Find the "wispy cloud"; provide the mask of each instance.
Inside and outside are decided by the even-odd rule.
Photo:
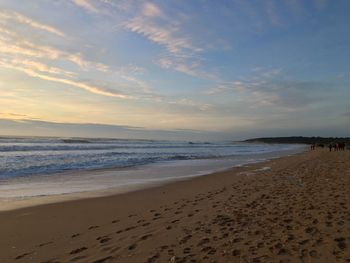
[[[140,5],[138,1],[130,0],[117,0],[119,1],[111,0],[65,0],[69,3],[73,3],[76,6],[80,8],[90,14],[96,16],[94,15],[102,16],[106,15],[107,16],[112,17],[116,10],[123,12],[127,12],[130,8]]]
[[[24,119],[35,119],[30,116],[25,114],[14,113],[12,112],[0,112],[0,118],[5,119],[9,119],[14,120],[14,119],[18,120],[19,118],[19,120]]]
[[[169,103],[174,105],[178,105],[182,106],[189,107],[205,112],[211,110],[213,107],[214,106],[208,103],[199,103],[194,101],[190,99],[180,99],[175,101],[170,101]]]
[[[249,107],[259,107],[263,106],[283,108],[289,110],[297,110],[309,106],[316,101],[325,100],[325,94],[327,91],[327,83],[325,83],[314,81],[302,81],[289,79],[281,74],[281,69],[272,69],[268,70],[260,69],[258,71],[254,71],[254,75],[242,79],[226,82],[219,83],[207,91],[209,95],[234,93],[236,96],[244,98],[244,100]]]
[[[137,17],[125,23],[125,27],[133,32],[140,34],[146,37],[153,42],[160,45],[165,47],[171,53],[178,54],[187,50],[199,52],[203,49],[196,47],[191,43],[189,39],[185,37],[175,36],[179,29],[173,25],[161,25],[150,21],[148,17]]]
[[[99,13],[99,10],[88,0],[72,0],[74,4],[75,4],[80,7],[81,7],[90,12],[95,13]]]
[[[148,2],[144,4],[143,13],[146,16],[155,17],[159,17],[163,16],[163,13],[158,6],[152,3]]]
[[[23,66],[34,71],[35,71],[52,74],[57,75],[64,75],[72,77],[76,76],[77,74],[73,72],[65,70],[64,69],[55,67],[49,66],[46,64],[36,61],[32,61],[27,59],[21,60],[17,59],[13,59],[12,61],[11,59],[10,63],[15,66]],[[5,61],[8,63],[9,61]]]
[[[153,88],[147,83],[137,78],[137,74],[143,73],[144,69],[133,65],[116,68],[101,62],[93,62],[85,59],[83,54],[79,53],[73,53],[51,46],[41,44],[25,37],[19,33],[0,25],[0,63],[0,67],[19,71],[31,77],[52,82],[60,83],[72,87],[84,90],[91,93],[104,96],[130,100],[140,99],[156,101],[165,104],[191,107],[195,109],[203,110],[205,106],[198,104],[183,101],[180,103],[176,103],[158,94],[154,93]],[[98,79],[81,81],[80,70],[88,72],[97,71],[103,75],[107,75],[119,80],[108,84]],[[68,62],[78,67],[71,70],[67,70],[62,67],[62,63]],[[157,11],[155,8],[148,7],[148,15],[156,15]],[[38,30],[38,28],[33,29]]]
[[[180,56],[172,55],[164,55],[159,58],[156,62],[159,66],[165,69],[171,69],[188,75],[200,78],[211,80],[218,80],[218,76],[214,72],[210,72],[203,70],[204,59],[199,58],[195,56],[190,56],[182,55],[184,56],[178,55]]]
[[[66,59],[82,67],[87,67],[92,62],[85,61],[80,54],[73,54],[53,47],[32,42],[30,39],[27,39],[19,34],[6,28],[0,26],[0,30],[3,34],[0,37],[0,53],[5,54],[22,55],[30,57],[43,58],[52,59],[50,60]]]
[[[18,33],[3,26],[0,26],[0,57],[0,67],[7,68],[23,72],[29,76],[46,80],[56,82],[86,90],[92,93],[96,94],[124,99],[136,98],[134,95],[127,94],[127,92],[116,91],[95,85],[83,82],[77,79],[79,75],[77,71],[69,71],[64,69],[60,66],[62,62],[69,62],[78,67],[78,70],[89,71],[99,71],[105,74],[117,74],[118,78],[124,79],[136,88],[142,89],[136,92],[140,96],[151,97],[151,88],[145,83],[139,80],[133,76],[133,72],[141,69],[133,67],[113,68],[101,62],[93,62],[86,59],[79,53],[72,53],[54,47],[32,42],[32,39],[27,39]],[[112,86],[119,86],[117,84]]]
[[[78,66],[83,70],[94,69],[104,72],[108,71],[109,67],[103,63],[97,62],[93,62],[85,59],[82,54],[78,53],[71,53],[51,46],[43,45],[36,43],[30,41],[12,31],[0,27],[0,32],[4,33],[0,37],[0,53],[5,54],[10,54],[15,56],[22,55],[27,57],[36,58],[41,58],[53,60],[66,60],[71,62]]]
[[[0,61],[0,66],[6,68],[17,70],[23,72],[29,76],[39,78],[44,80],[56,82],[68,85],[82,89],[96,94],[124,99],[131,99],[134,97],[115,91],[109,90],[96,86],[86,83],[75,80],[67,79],[62,77],[58,77],[45,74],[34,69],[38,66],[33,67],[33,63],[25,63],[19,64],[19,62],[7,61]],[[45,67],[47,73],[47,70],[53,70],[51,69],[46,69]]]
[[[189,19],[185,14],[172,13],[167,10],[163,10],[159,5],[154,2],[140,1],[131,1],[126,2],[122,1],[118,2],[104,1],[101,0],[94,2],[94,7],[99,6],[98,12],[106,17],[105,18],[113,24],[116,19],[114,17],[125,18],[119,20],[125,20],[117,25],[125,30],[133,32],[144,37],[164,50],[162,49],[158,59],[153,60],[156,64],[164,69],[172,70],[196,77],[209,78],[213,75],[203,70],[203,61],[200,57],[205,50],[204,46],[196,44],[194,40],[194,34],[186,34],[186,25],[183,23]],[[93,2],[85,0],[81,3],[75,3],[83,9],[90,9],[84,4]],[[99,5],[101,2],[106,5]],[[107,12],[107,5],[109,8]]]
[[[167,53],[165,56],[163,54],[157,61],[158,65],[165,69],[170,69],[193,76],[202,77],[206,74],[201,74],[200,70],[201,66],[201,59],[196,59],[197,56],[204,51],[203,47],[196,45],[190,37],[184,33],[182,22],[183,17],[177,17],[175,18],[163,12],[160,7],[153,3],[145,3],[138,14],[133,18],[124,23],[124,27],[132,32],[142,35],[152,42],[166,49]]]
[[[144,71],[142,68],[135,66],[126,66],[118,68],[112,67],[100,62],[93,62],[85,59],[83,55],[79,53],[71,53],[67,51],[50,46],[32,42],[32,40],[26,38],[20,34],[3,26],[0,26],[0,62],[0,67],[19,71],[31,77],[53,82],[59,83],[84,90],[94,94],[122,99],[139,99],[150,100],[172,105],[176,104],[162,96],[153,92],[153,88],[145,82],[134,76]],[[69,62],[77,66],[79,70],[88,71],[97,71],[107,75],[114,76],[123,82],[111,83],[107,84],[99,80],[81,81],[77,70],[69,71],[61,67],[62,62],[66,63]],[[151,12],[155,15],[156,10],[155,8],[146,11]],[[123,90],[118,90],[110,87],[118,87]],[[192,103],[191,107],[201,107],[195,105]],[[182,106],[186,105],[182,101]]]
[[[6,23],[13,22],[30,26],[31,27],[36,29],[45,31],[49,33],[57,35],[64,38],[65,34],[63,32],[49,25],[41,23],[28,17],[16,12],[12,11],[0,11],[0,20],[2,23]]]

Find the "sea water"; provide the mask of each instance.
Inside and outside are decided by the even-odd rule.
[[[123,190],[137,186],[181,179],[210,173],[232,167],[266,160],[303,151],[306,147],[302,145],[274,144],[259,144],[236,142],[200,142],[144,140],[114,139],[48,138],[28,137],[22,138],[0,137],[0,198],[26,197],[74,193],[112,188]]]

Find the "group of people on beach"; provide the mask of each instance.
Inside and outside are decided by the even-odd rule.
[[[329,151],[333,151],[331,150],[334,149],[334,151],[338,151],[342,150],[343,152],[345,149],[345,143],[341,142],[342,143],[333,143],[329,144],[328,149],[329,147]]]
[[[329,151],[344,151],[346,147],[346,144],[343,142],[339,142],[341,143],[331,143],[328,145]],[[316,144],[312,144],[311,146],[311,150],[315,150],[316,149]],[[320,144],[318,145],[317,146],[323,148],[325,147],[324,144]]]

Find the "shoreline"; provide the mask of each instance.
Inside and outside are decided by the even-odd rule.
[[[210,172],[198,175],[186,176],[178,178],[174,178],[167,180],[158,181],[153,183],[143,183],[135,184],[134,186],[124,187],[121,189],[117,187],[112,187],[104,189],[99,190],[85,191],[80,192],[63,194],[43,195],[27,197],[19,197],[9,198],[9,200],[1,200],[5,198],[0,198],[0,209],[0,213],[4,212],[11,211],[39,206],[43,205],[47,205],[64,202],[77,201],[87,199],[109,197],[121,195],[126,194],[131,194],[135,192],[161,187],[171,184],[176,184],[177,182],[181,182],[194,180],[199,177],[208,176],[219,173],[233,170],[239,168],[248,168],[253,165],[263,164],[268,162],[274,159],[284,158],[288,156],[284,156],[282,157],[278,157],[268,160],[240,165],[223,169],[218,171]],[[108,169],[109,172],[114,172],[114,169]],[[103,173],[104,170],[97,171]],[[7,201],[9,204],[5,205]]]
[[[190,262],[194,260],[198,262],[276,262],[346,262],[350,257],[350,220],[349,193],[350,179],[349,152],[331,152],[316,150],[271,160],[263,163],[254,164],[208,175],[124,194],[84,199],[24,208],[0,213],[0,247],[4,248],[0,256],[0,262]]]
[[[302,148],[284,152],[282,156],[275,153],[258,154],[247,156],[253,160],[245,159],[245,155],[234,157],[238,159],[226,158],[198,159],[194,160],[174,161],[164,162],[129,168],[111,168],[99,169],[88,171],[69,171],[61,174],[45,175],[38,175],[31,178],[26,178],[12,179],[15,184],[11,185],[11,181],[7,182],[1,186],[2,196],[0,196],[0,212],[14,210],[28,207],[61,202],[98,197],[118,195],[173,183],[173,182],[191,180],[197,177],[204,176],[233,169],[237,167],[243,167],[266,162],[270,160],[281,158],[305,152],[307,148]],[[63,188],[64,181],[69,181],[70,185],[74,184],[82,189],[78,189],[73,192],[52,193],[57,188]],[[126,177],[135,177],[136,173],[141,180],[131,183],[129,180],[126,184],[121,181],[120,186],[116,175]],[[44,186],[51,187],[51,193],[39,192],[35,195],[25,196],[26,191],[38,188],[36,192],[40,191]],[[91,185],[94,181],[108,183],[110,185],[94,189]],[[12,195],[15,191],[20,193],[22,196],[6,196],[7,191]],[[154,178],[147,178],[147,174],[156,174]],[[16,184],[23,188],[15,189]],[[169,174],[163,178],[157,176],[162,176],[165,174]],[[211,166],[206,164],[212,162]],[[185,168],[190,166],[190,170]],[[7,184],[10,188],[6,189]],[[84,184],[87,188],[83,189]],[[55,184],[59,186],[54,188]]]

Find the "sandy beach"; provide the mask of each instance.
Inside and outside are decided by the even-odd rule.
[[[350,262],[350,151],[329,152],[325,150],[316,150],[230,170],[166,185],[124,194],[63,202],[19,209],[0,213],[0,262],[93,262],[97,263],[108,262],[136,263],[141,262]]]

